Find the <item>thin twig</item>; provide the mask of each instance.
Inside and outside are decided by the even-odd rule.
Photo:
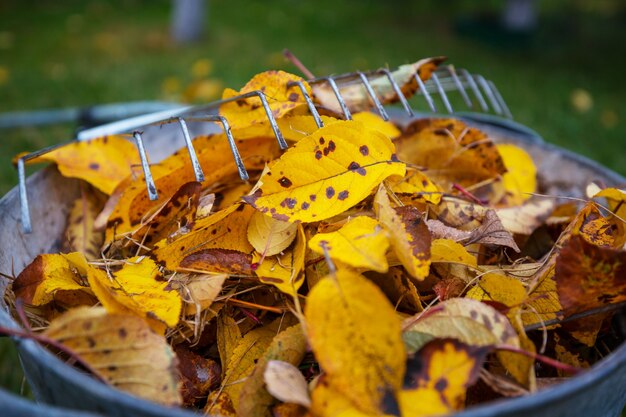
[[[283,49],[283,55],[295,66],[309,79],[314,79],[315,77],[311,71],[291,52],[287,49]]]

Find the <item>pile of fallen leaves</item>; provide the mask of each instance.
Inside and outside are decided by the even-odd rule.
[[[81,197],[73,202],[61,253],[40,255],[15,278],[6,296],[28,330],[23,332],[112,386],[162,404],[188,407],[223,416],[371,416],[375,415],[428,416],[444,414],[493,399],[523,395],[567,378],[605,356],[621,341],[610,325],[617,306],[626,300],[625,190],[582,184],[590,199],[562,199],[537,195],[536,169],[528,153],[513,144],[495,144],[486,134],[455,119],[418,119],[401,129],[369,112],[354,113],[354,121],[340,120],[334,99],[322,86],[309,89],[323,115],[324,127],[318,128],[299,89],[286,84],[301,78],[274,70],[255,76],[241,91],[225,90],[224,98],[262,88],[290,149],[281,152],[257,96],[222,105],[251,180],[241,182],[225,133],[194,138],[194,146],[207,178],[199,184],[185,149],[151,166],[160,199],[150,202],[133,145],[125,137],[113,136],[68,145],[39,158],[55,162],[63,175],[84,180]],[[394,73],[407,96],[417,89],[413,73],[427,80],[437,60],[426,60]],[[355,85],[349,92],[351,108],[368,108],[365,92]],[[387,103],[398,99],[382,82],[373,84]]]

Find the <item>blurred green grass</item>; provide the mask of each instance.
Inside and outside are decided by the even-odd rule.
[[[478,17],[498,12],[504,2],[495,0],[482,2],[462,1],[332,1],[298,2],[291,0],[252,2],[241,0],[210,0],[207,16],[207,34],[201,42],[184,47],[169,40],[170,2],[141,0],[45,2],[26,0],[0,3],[0,112],[81,106],[127,101],[172,99],[172,85],[192,82],[191,68],[198,60],[209,59],[212,65],[210,77],[229,87],[238,88],[257,72],[277,68],[298,72],[280,56],[283,47],[291,50],[317,75],[401,65],[425,56],[446,55],[449,61],[495,81],[517,121],[535,129],[548,141],[581,153],[626,175],[626,132],[624,100],[626,85],[621,78],[625,67],[626,43],[617,40],[626,22],[626,6],[618,0],[536,2],[541,9],[538,29],[530,36],[510,36],[480,24]],[[2,131],[0,159],[0,196],[18,182],[10,160],[14,154],[71,139],[75,126],[69,124],[43,128],[28,127]],[[8,359],[0,363],[0,384],[17,391],[19,387],[14,356],[5,339],[0,341],[0,355]],[[587,112],[575,109],[571,95],[582,88],[593,101]]]

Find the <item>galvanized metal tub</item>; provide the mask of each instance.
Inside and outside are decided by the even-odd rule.
[[[561,417],[618,416],[626,403],[626,344],[623,344],[610,355],[581,375],[561,384],[548,388],[530,396],[499,401],[470,408],[457,415],[464,417]],[[34,341],[15,339],[21,362],[34,395],[38,401],[68,408],[93,411],[113,417],[131,416],[138,417],[191,417],[197,414],[185,410],[168,408],[136,398],[107,386],[67,365]],[[14,188],[0,200],[0,272],[20,271],[39,253],[52,253],[58,250],[70,204],[79,193],[78,182],[61,177],[54,167],[49,167],[27,178],[34,232],[25,235],[21,228],[18,189]],[[609,185],[626,185],[625,178],[586,158],[545,142],[535,133],[515,123],[500,119],[466,115],[467,121],[489,132],[496,140],[518,144],[531,153],[541,173],[540,182],[547,185],[548,192],[581,196],[585,184],[592,180],[600,180]],[[160,141],[147,141],[146,146],[154,161],[182,143],[176,143],[166,132],[162,132]],[[0,326],[18,327],[2,303],[0,310]],[[0,290],[4,289],[9,282],[1,280]]]

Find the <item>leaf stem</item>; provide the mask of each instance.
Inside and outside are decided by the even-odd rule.
[[[288,49],[284,49],[283,51],[283,55],[295,66],[309,79],[314,79],[315,77],[313,73],[290,51]]]
[[[554,368],[565,372],[573,375],[577,374],[583,371],[584,369],[573,366],[564,363],[546,356],[536,353],[527,351],[514,346],[506,345],[496,345],[494,349],[507,351],[520,354],[534,359],[545,364]]]

